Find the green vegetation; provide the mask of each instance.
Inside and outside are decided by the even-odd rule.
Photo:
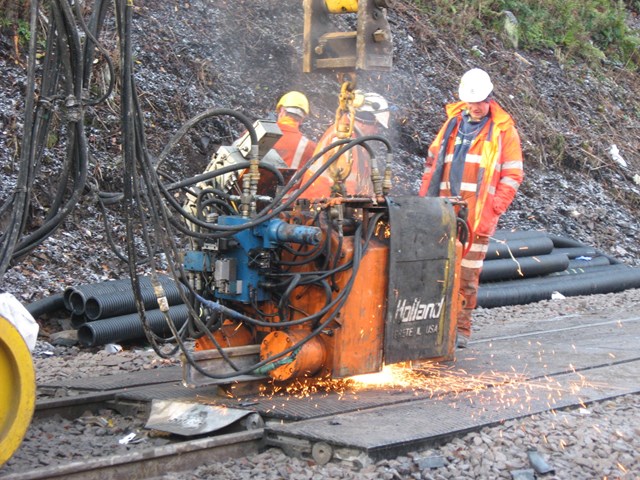
[[[458,40],[469,34],[483,34],[488,31],[503,34],[510,15],[504,12],[511,12],[517,20],[518,47],[531,50],[551,49],[562,59],[568,60],[581,58],[591,63],[603,60],[620,63],[631,69],[637,69],[640,64],[640,36],[627,26],[628,8],[636,9],[638,1],[604,0],[412,0],[422,9],[430,14],[433,22],[449,29],[454,39]]]
[[[0,29],[7,32],[11,35],[16,35],[20,45],[27,45],[31,37],[30,28],[29,22],[21,19],[12,21],[4,17],[0,16]]]

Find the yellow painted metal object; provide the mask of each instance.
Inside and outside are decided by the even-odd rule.
[[[356,13],[358,10],[358,0],[325,0],[325,6],[328,12],[333,14],[348,13]]]
[[[5,464],[19,447],[29,426],[34,412],[36,391],[35,372],[30,352],[23,338],[11,322],[4,317],[0,315],[0,466]]]

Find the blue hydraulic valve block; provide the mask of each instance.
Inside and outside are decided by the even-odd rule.
[[[216,248],[187,252],[184,259],[185,270],[213,273],[213,282],[206,283],[214,286],[213,294],[217,298],[249,303],[253,301],[264,301],[270,298],[270,293],[261,287],[271,269],[272,251],[285,243],[315,245],[319,243],[322,237],[322,230],[317,227],[290,224],[279,219],[274,219],[240,231],[230,239],[221,239]],[[219,225],[232,226],[240,226],[252,220],[237,216],[221,216],[218,220]]]

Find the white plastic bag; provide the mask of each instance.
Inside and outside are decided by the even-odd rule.
[[[39,326],[33,317],[23,305],[10,293],[0,293],[0,315],[12,323],[23,337],[28,348],[31,352],[35,348]]]

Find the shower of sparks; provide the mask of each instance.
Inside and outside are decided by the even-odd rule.
[[[515,368],[505,372],[470,373],[456,366],[425,362],[412,364],[406,363],[385,366],[381,372],[342,379],[323,378],[301,379],[285,385],[273,382],[261,387],[259,395],[275,402],[273,409],[286,409],[287,400],[308,398],[315,402],[318,409],[322,398],[337,394],[339,400],[358,400],[365,391],[385,391],[425,398],[448,398],[452,404],[466,404],[473,407],[471,417],[482,416],[489,412],[513,410],[526,416],[538,412],[542,409],[553,411],[570,403],[585,406],[583,391],[600,387],[588,382],[571,364],[567,369],[577,376],[576,380],[561,383],[553,376],[534,378],[527,374],[517,372]]]

